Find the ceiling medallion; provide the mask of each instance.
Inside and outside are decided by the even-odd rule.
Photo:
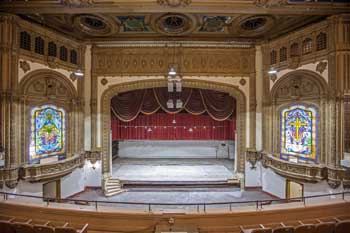
[[[112,34],[118,31],[119,27],[115,24],[109,21],[108,19],[98,15],[88,14],[81,14],[83,15],[78,15],[73,18],[73,23],[74,27],[78,29],[82,32],[89,35],[94,36],[104,36]]]
[[[268,15],[256,15],[254,16],[244,16],[236,18],[232,24],[230,28],[230,32],[235,35],[244,36],[259,36],[267,32],[272,29],[275,24],[276,20],[275,17]]]
[[[265,17],[254,17],[249,19],[248,19],[244,21],[241,25],[241,28],[245,30],[256,30],[262,27],[266,24],[267,20]]]
[[[157,0],[157,1],[159,5],[163,5],[172,7],[187,6],[193,1],[189,0]]]
[[[171,14],[166,14],[156,19],[155,26],[157,30],[161,33],[169,35],[181,35],[189,32],[193,30],[194,20],[189,17],[189,16],[182,14],[175,14],[169,13]]]

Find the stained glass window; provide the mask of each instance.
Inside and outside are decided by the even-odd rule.
[[[31,131],[29,153],[30,158],[30,162],[34,162],[46,157],[54,155],[63,154],[65,151],[65,111],[62,109],[52,105],[44,105],[44,106],[33,108],[31,112]]]
[[[317,146],[317,121],[316,123],[317,115],[317,111],[314,107],[301,105],[295,105],[281,111],[281,158],[287,160],[291,161],[300,162],[311,161],[316,162]]]

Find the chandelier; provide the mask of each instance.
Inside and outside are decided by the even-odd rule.
[[[172,56],[172,61],[173,62],[169,63],[168,71],[166,75],[166,77],[168,82],[168,86],[169,98],[170,96],[170,92],[174,94],[176,98],[170,98],[167,102],[167,107],[170,108],[174,108],[178,109],[183,107],[183,103],[181,99],[180,98],[182,90],[182,78],[180,74],[179,73],[179,66],[180,65],[175,62],[176,56],[176,45],[174,41],[173,49],[174,48]]]

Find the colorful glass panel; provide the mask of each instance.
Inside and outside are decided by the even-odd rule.
[[[317,130],[316,121],[317,113],[316,109],[310,106],[298,105],[285,109],[281,113],[281,158],[292,161],[316,161],[316,157],[317,137],[316,138]]]
[[[31,162],[53,155],[61,154],[65,152],[65,114],[64,110],[51,105],[46,105],[41,107],[32,109],[31,118],[31,133],[29,153]]]

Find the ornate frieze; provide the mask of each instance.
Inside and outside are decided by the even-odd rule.
[[[160,5],[173,7],[186,6],[190,5],[192,1],[190,0],[157,0],[157,3]]]
[[[141,47],[137,48],[131,47],[127,48],[115,47],[97,47],[93,53],[93,71],[98,76],[140,75],[166,75],[169,65],[173,63],[178,64],[179,72],[186,75],[239,75],[244,76],[254,71],[254,63],[250,55],[253,51],[250,49],[226,48],[213,48],[179,47],[161,47],[156,49],[151,47]]]

